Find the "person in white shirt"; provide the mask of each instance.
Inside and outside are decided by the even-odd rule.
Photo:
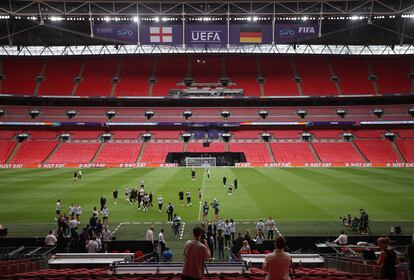
[[[257,224],[256,223],[256,228],[257,232],[262,231],[260,232],[264,232],[265,225],[262,219],[261,218]]]
[[[163,198],[161,194],[159,194],[158,197],[157,201],[158,203],[159,212],[163,211],[162,210],[163,202]]]
[[[334,240],[333,243],[337,243],[339,245],[347,245],[348,243],[348,238],[346,234],[345,234],[343,230],[340,233],[340,234],[337,239]]]
[[[284,252],[284,248],[286,243],[285,239],[281,236],[277,236],[275,243],[276,248],[273,253],[267,255],[263,264],[263,268],[267,273],[266,280],[290,280],[289,274],[292,261],[290,255]]]
[[[68,209],[69,216],[74,216],[75,214],[75,206],[73,204],[72,202]]]
[[[80,169],[78,172],[78,180],[81,180],[82,178],[82,172]]]
[[[267,239],[273,239],[274,237],[274,232],[275,222],[270,215],[269,218],[266,223],[267,229],[268,230]]]
[[[72,237],[76,235],[77,227],[78,223],[77,222],[73,216],[71,216],[70,219],[69,224],[68,224],[70,232]]]
[[[109,229],[108,226],[105,226],[103,231],[102,232],[102,238],[101,238],[104,251],[105,252],[107,252],[107,243],[112,241],[112,233]]]
[[[204,264],[210,257],[210,251],[207,245],[206,240],[201,240],[201,236],[204,230],[200,227],[193,228],[193,240],[188,240],[185,245],[184,250],[184,259],[182,275],[182,280],[193,279],[201,279],[204,275]]]
[[[230,225],[231,241],[234,242],[236,230],[236,226],[234,220],[232,219],[230,219],[230,224],[228,225]]]
[[[96,236],[93,236],[86,245],[86,249],[88,250],[88,253],[98,253],[98,252],[100,249],[99,244],[96,240]]]
[[[109,209],[105,206],[104,206],[101,213],[102,213],[103,217],[103,219],[102,217],[103,223],[104,225],[108,225],[109,213]]]
[[[207,169],[207,179],[209,180],[211,176],[211,172],[210,169]]]
[[[153,245],[154,243],[154,236],[153,232],[154,228],[152,225],[147,231],[146,234],[146,238],[145,238],[147,241],[151,241]]]
[[[56,236],[53,233],[53,231],[49,231],[49,233],[45,238],[45,245],[48,246],[56,246],[57,240]]]
[[[77,222],[80,223],[80,216],[82,213],[82,207],[79,205],[77,205],[75,209],[76,217]]]
[[[56,213],[55,220],[57,221],[59,219],[61,212],[61,206],[60,199],[58,200],[57,201],[55,209]]]
[[[158,243],[160,247],[160,250],[161,256],[162,254],[165,250],[166,248],[166,244],[164,236],[164,229],[161,229],[158,237]]]

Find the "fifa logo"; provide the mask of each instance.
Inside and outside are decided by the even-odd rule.
[[[313,27],[305,26],[307,27],[302,26],[300,27],[299,28],[299,33],[304,34],[315,34],[315,28]]]

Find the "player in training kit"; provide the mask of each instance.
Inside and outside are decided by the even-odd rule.
[[[223,186],[226,187],[227,180],[228,179],[224,176],[222,180],[223,180]]]
[[[192,168],[191,172],[191,176],[192,180],[195,180],[196,178],[196,172],[194,168]]]
[[[57,221],[59,218],[61,214],[61,206],[60,199],[58,200],[57,201],[55,209],[56,213],[55,211],[56,214],[55,219]]]
[[[104,195],[102,195],[100,199],[100,202],[101,208],[100,210],[101,212],[106,204],[106,199]]]
[[[179,195],[179,204],[180,206],[184,206],[184,201],[183,203],[184,197],[184,193],[182,189],[181,189],[178,195]]]
[[[237,190],[238,186],[238,181],[236,177],[234,180],[234,190]]]
[[[76,217],[77,222],[79,223],[80,221],[80,217],[82,213],[82,207],[79,205],[77,205],[75,209]]]
[[[68,212],[70,217],[74,217],[75,213],[75,207],[72,202],[68,209]]]
[[[211,174],[210,169],[207,169],[207,179],[209,180],[211,176]]]
[[[130,200],[129,199],[130,194],[131,190],[128,186],[125,188],[125,193],[126,201]]]
[[[103,216],[103,225],[108,225],[109,215],[109,209],[105,206],[104,206],[101,212]]]
[[[192,206],[191,198],[191,194],[189,189],[187,189],[186,192],[187,206]]]
[[[163,198],[161,194],[157,197],[159,198],[157,199],[159,211],[160,213],[162,210],[163,202]]]
[[[115,188],[113,191],[114,204],[117,204],[118,200],[118,190]]]
[[[228,195],[232,195],[233,188],[233,184],[231,183],[229,183],[228,191]]]
[[[153,195],[151,191],[148,195],[149,197],[149,207],[151,207],[152,209],[153,205]]]
[[[208,201],[205,201],[202,209],[203,213],[203,222],[207,223],[208,221],[209,206],[207,202]]]
[[[79,169],[77,179],[80,180],[82,179],[82,171],[80,170]]]
[[[218,221],[219,213],[219,204],[216,198],[213,201],[212,206],[214,210],[215,218],[216,223]]]
[[[202,195],[202,191],[200,187],[198,190],[198,195],[200,202],[199,202],[201,205],[202,201],[201,202]]]
[[[144,188],[144,183],[145,183],[143,179],[141,179],[140,182],[140,188],[144,189],[142,188]]]

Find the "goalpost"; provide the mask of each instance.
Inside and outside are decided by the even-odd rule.
[[[186,167],[215,167],[216,165],[216,157],[186,157],[185,160]]]

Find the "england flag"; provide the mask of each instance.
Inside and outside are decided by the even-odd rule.
[[[173,42],[172,38],[173,39],[172,27],[150,27],[150,43],[171,43]]]

